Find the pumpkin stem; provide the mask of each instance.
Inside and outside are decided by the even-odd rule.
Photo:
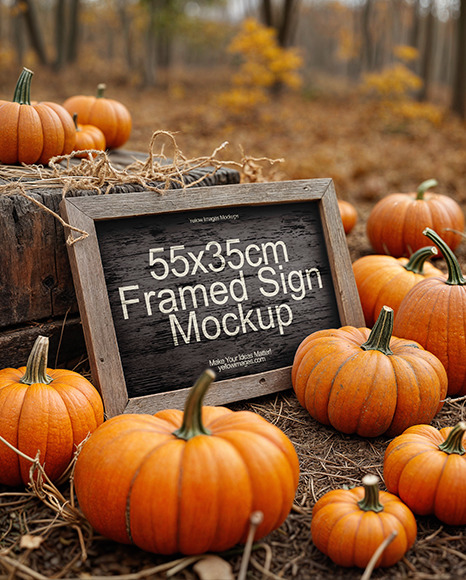
[[[424,195],[425,193],[429,188],[437,186],[438,184],[437,180],[433,179],[430,179],[425,181],[420,184],[417,190],[417,193],[416,200],[422,200],[424,199]]]
[[[53,380],[46,372],[49,341],[48,337],[42,336],[38,336],[30,353],[27,363],[25,373],[19,382],[30,385],[38,383],[45,384],[50,384]]]
[[[464,434],[466,431],[466,422],[460,421],[450,432],[446,440],[438,446],[440,450],[446,452],[444,453],[453,454],[464,455],[466,452],[463,446],[462,441]]]
[[[185,405],[182,426],[172,434],[181,439],[188,440],[198,435],[209,435],[212,433],[202,424],[202,405],[204,397],[208,389],[215,378],[214,370],[208,369],[204,371],[190,390]]]
[[[455,255],[448,245],[435,231],[428,227],[423,230],[423,234],[436,244],[442,253],[447,265],[448,271],[448,278],[444,283],[451,285],[466,285],[466,280],[463,275],[457,259]]]
[[[97,87],[97,91],[96,98],[102,98],[104,97],[104,93],[106,89],[106,84],[104,83],[99,83]]]
[[[405,269],[416,274],[423,274],[423,268],[425,263],[429,258],[438,254],[438,249],[434,246],[426,246],[419,249],[411,255],[408,262],[404,266]]]
[[[387,306],[383,306],[366,342],[361,345],[362,350],[377,350],[387,355],[394,354],[390,348],[390,342],[392,335],[394,318],[393,309]]]
[[[362,482],[365,492],[364,498],[357,502],[359,508],[363,511],[369,511],[380,512],[384,510],[384,506],[381,503],[379,499],[379,488],[378,486],[379,478],[375,475],[368,474],[363,477]]]
[[[13,100],[13,102],[23,105],[31,105],[30,98],[31,79],[34,73],[30,70],[26,68],[23,68],[16,85]]]
[[[78,115],[75,111],[72,116],[76,131],[81,131],[81,130],[78,126]]]

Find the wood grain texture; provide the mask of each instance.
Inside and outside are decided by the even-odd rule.
[[[364,321],[332,180],[303,180],[303,181],[221,186],[167,193],[157,198],[147,192],[116,196],[111,199],[77,198],[64,201],[61,209],[71,224],[91,232],[90,238],[71,246],[69,251],[94,379],[101,390],[109,416],[136,408],[141,412],[153,411],[184,400],[185,391],[206,366],[217,367],[221,374],[216,384],[217,402],[224,403],[292,387],[288,371],[294,350],[306,335],[315,330],[347,324],[363,327]],[[268,326],[247,321],[239,310],[249,299],[246,290],[257,294],[246,307],[253,317],[260,308],[270,313],[278,308],[289,308],[291,327],[292,308],[283,304],[291,298],[279,295],[276,304],[258,297],[257,287],[264,297],[264,286],[254,286],[256,272],[245,269],[223,278],[210,276],[213,263],[202,265],[199,256],[205,256],[209,243],[226,244],[226,239],[233,239],[240,252],[281,240],[297,261],[276,258],[275,269],[268,265],[263,271],[281,281],[283,294],[291,294],[286,282],[294,284],[305,267],[319,265],[325,291],[317,292],[310,285],[302,329],[293,325],[295,332],[291,341],[277,321]],[[204,312],[194,300],[188,317],[175,322],[185,327],[184,348],[174,338],[174,315],[170,317],[171,334],[164,316],[149,310],[147,297],[175,294],[181,287],[201,285],[206,291],[221,283],[243,288],[243,299],[231,293],[223,311],[205,300]],[[176,252],[187,251],[196,266],[191,269],[203,271],[201,278],[188,278],[188,270],[172,274],[183,279],[160,286],[145,286],[144,276],[151,281],[147,257],[151,244]],[[220,340],[218,330],[226,326],[223,316],[242,321],[243,336],[235,330],[233,339]],[[187,330],[201,313],[204,337],[193,339]],[[265,283],[270,295],[278,296],[278,283],[269,279]],[[145,304],[147,309],[134,316],[127,308],[139,308]],[[302,302],[296,286],[292,299]],[[127,305],[122,298],[122,289],[129,293]],[[242,362],[254,354],[258,359]],[[182,264],[183,257],[173,261]]]

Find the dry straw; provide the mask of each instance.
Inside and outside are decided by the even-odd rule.
[[[225,149],[228,143],[224,143],[215,149],[210,155],[189,159],[184,155],[177,144],[174,134],[166,131],[155,131],[152,136],[146,160],[135,159],[131,164],[124,167],[117,167],[105,151],[87,150],[87,156],[78,160],[77,156],[83,153],[77,152],[52,158],[47,167],[38,165],[4,166],[0,165],[0,195],[20,195],[55,217],[62,225],[79,234],[77,238],[68,238],[67,243],[72,244],[87,237],[88,233],[67,223],[55,212],[47,207],[32,195],[34,189],[45,188],[61,189],[63,199],[70,191],[81,190],[92,190],[99,194],[109,194],[116,185],[131,184],[138,184],[148,191],[161,194],[174,187],[185,189],[200,185],[207,178],[223,167],[236,168],[240,173],[243,181],[252,182],[266,181],[264,173],[274,168],[282,159],[255,158],[246,156],[243,151],[240,161],[218,160],[219,153]],[[211,171],[186,184],[186,177],[195,170],[208,167]],[[164,152],[166,139],[172,147],[171,157],[167,157]],[[162,140],[161,150],[155,154],[155,146]]]

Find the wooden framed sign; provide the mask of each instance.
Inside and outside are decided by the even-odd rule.
[[[205,368],[212,368],[217,377],[206,398],[206,404],[223,404],[291,388],[290,370],[297,347],[307,335],[317,330],[345,325],[365,326],[332,180],[320,179],[281,182],[217,186],[166,192],[163,196],[150,192],[69,198],[62,201],[61,210],[68,223],[89,233],[88,237],[69,246],[69,256],[94,383],[100,390],[108,417],[124,412],[155,412],[163,408],[182,408],[189,388]]]

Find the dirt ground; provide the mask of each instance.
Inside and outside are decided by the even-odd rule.
[[[364,232],[367,217],[376,200],[393,191],[412,191],[423,180],[434,177],[439,181],[439,189],[452,196],[464,206],[466,198],[466,134],[464,122],[447,117],[440,126],[383,122],[374,108],[353,98],[336,95],[306,100],[290,97],[267,106],[253,119],[234,119],[213,105],[203,88],[183,80],[172,87],[171,96],[157,92],[142,92],[126,87],[115,87],[111,96],[121,98],[133,112],[134,130],[126,149],[145,150],[153,131],[161,129],[176,132],[177,142],[188,158],[207,155],[226,140],[231,144],[221,154],[225,160],[241,159],[241,147],[250,157],[285,158],[281,164],[263,163],[265,180],[279,180],[330,177],[334,180],[338,196],[354,203],[359,215],[358,225],[346,238],[352,260],[372,251]],[[282,393],[231,405],[232,409],[249,409],[260,414],[284,431],[295,445],[300,461],[301,477],[293,508],[284,525],[254,546],[246,577],[253,579],[282,578],[304,580],[350,579],[360,578],[363,570],[339,568],[316,549],[310,537],[311,510],[317,499],[330,489],[359,484],[364,474],[373,473],[379,475],[383,489],[382,462],[388,438],[369,439],[344,435],[313,420],[297,401],[293,392]],[[141,578],[196,579],[192,561],[182,558],[168,558],[146,553],[135,547],[118,545],[94,534],[79,519],[66,520],[66,511],[56,505],[50,507],[29,491],[0,488],[0,580],[62,578],[137,580]],[[466,577],[466,535],[464,527],[447,527],[433,517],[417,517],[418,535],[414,546],[399,563],[387,570],[376,569],[371,576],[377,579],[457,580]],[[452,425],[465,418],[465,400],[448,399],[432,424],[437,427]],[[239,572],[244,550],[239,548],[221,557],[231,564],[235,578]],[[47,100],[66,98],[72,89],[50,83]],[[464,273],[466,269],[466,245],[464,241],[456,252]],[[72,499],[69,483],[65,482],[60,488],[65,503]],[[45,86],[40,85],[38,98],[45,99]]]

